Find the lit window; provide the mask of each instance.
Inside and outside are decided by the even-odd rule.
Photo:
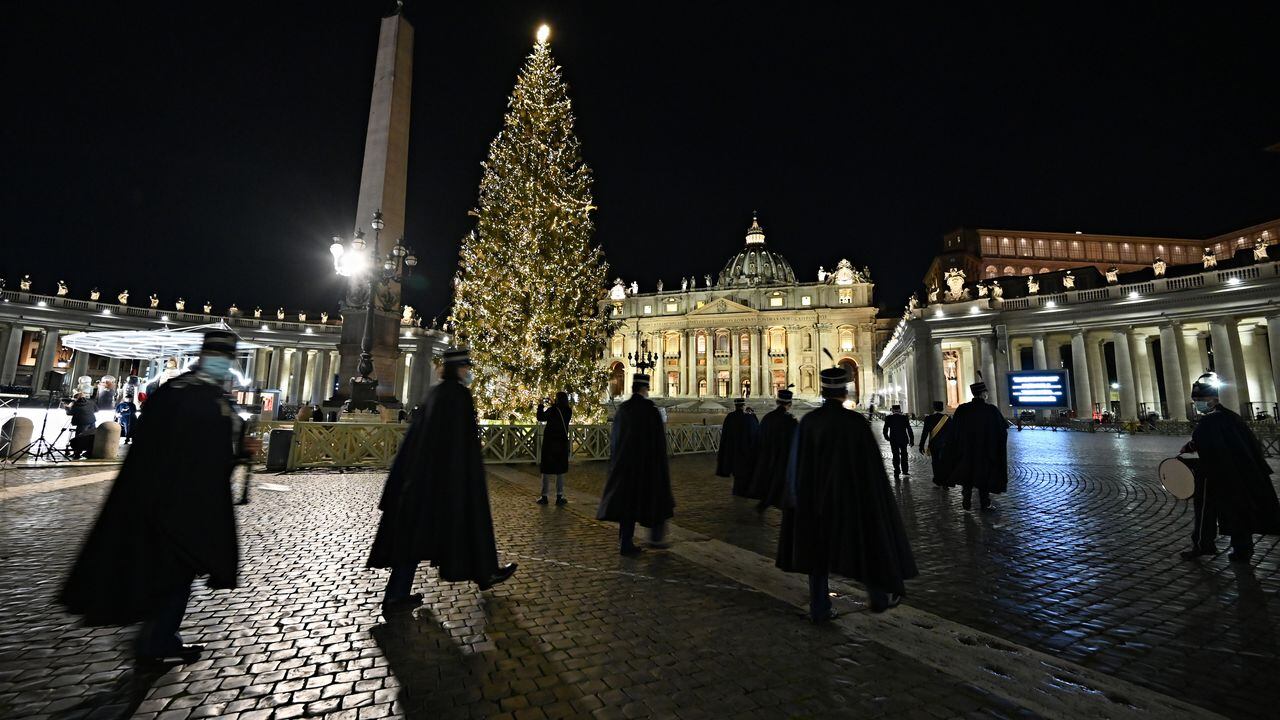
[[[623,355],[624,351],[624,337],[619,335],[612,338],[612,354],[619,357]]]
[[[783,307],[783,298],[779,296],[771,296],[769,300],[770,307]]]
[[[647,305],[647,304],[643,306],[643,314],[647,315],[652,314],[652,305]]]
[[[699,333],[696,338],[696,352],[700,355],[706,355],[707,346],[707,338],[705,334]]]
[[[852,288],[840,288],[839,293],[838,302],[841,304],[852,304],[853,300],[853,292]]]
[[[996,250],[995,238],[989,236],[984,236],[982,239],[983,254],[994,254]]]
[[[854,348],[854,329],[849,327],[844,327],[839,330],[839,340],[841,352],[851,352]]]
[[[811,305],[811,296],[802,296],[801,301],[801,305],[806,307]]]

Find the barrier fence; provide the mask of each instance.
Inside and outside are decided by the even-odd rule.
[[[259,424],[256,431],[265,442],[262,460],[272,453],[269,446],[271,429],[290,429],[293,433],[287,463],[287,469],[331,467],[389,468],[408,428],[407,424],[390,423],[318,422],[268,422]],[[484,463],[501,464],[536,463],[540,461],[542,425],[482,425],[480,429],[481,451]],[[666,426],[668,453],[674,455],[718,452],[721,425],[678,424]],[[609,424],[570,425],[570,457],[579,460],[603,460],[610,456]]]

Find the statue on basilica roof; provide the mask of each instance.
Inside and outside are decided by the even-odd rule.
[[[626,288],[621,278],[616,278],[613,286],[610,292],[610,299],[617,301],[625,299],[626,295]]]
[[[681,282],[681,291],[688,291],[688,278],[682,277]]]
[[[661,293],[663,290],[664,285],[662,280],[658,278],[656,285],[656,292]]]
[[[817,277],[819,283],[824,283],[827,281],[828,273],[821,264],[818,269]]]

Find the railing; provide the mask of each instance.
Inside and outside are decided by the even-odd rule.
[[[1190,276],[1167,279],[1165,284],[1167,290],[1181,290],[1198,288],[1204,286],[1205,282],[1203,275]]]
[[[258,433],[267,437],[271,429],[290,428],[294,431],[287,469],[322,467],[348,467],[389,468],[409,426],[403,423],[305,422],[271,422],[258,424]],[[542,425],[483,425],[481,429],[481,453],[484,462],[494,464],[535,463],[540,461]],[[681,455],[716,452],[719,448],[720,425],[674,424],[666,427],[669,455]],[[570,426],[570,456],[579,460],[605,460],[610,456],[610,424]]]
[[[1000,308],[1007,310],[1012,310],[1025,309],[1031,307],[1032,298],[1028,297],[1020,298],[1001,301]]]
[[[1110,298],[1110,288],[1099,288],[1097,289],[1077,291],[1077,300],[1080,302],[1089,302],[1108,299]]]

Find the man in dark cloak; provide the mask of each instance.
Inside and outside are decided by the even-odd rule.
[[[146,413],[136,421],[133,444],[59,597],[60,602],[90,625],[124,625],[144,620],[135,648],[140,662],[195,661],[203,646],[184,644],[179,632],[194,578],[207,575],[210,589],[236,588],[239,552],[230,481],[238,457],[258,452],[261,441],[240,438],[240,420],[227,396],[237,338],[232,332],[217,330],[205,334],[199,360],[190,371],[166,383],[149,398]]]
[[[1190,441],[1181,449],[1182,453],[1199,453],[1199,460],[1195,462],[1194,521],[1192,532],[1192,549],[1181,553],[1183,559],[1192,560],[1200,556],[1217,554],[1216,534],[1231,537],[1230,561],[1247,563],[1253,557],[1253,534],[1280,534],[1280,506],[1271,478],[1272,470],[1265,459],[1260,442],[1238,414],[1219,403],[1219,387],[1221,383],[1216,374],[1208,373],[1199,378],[1192,388],[1192,399],[1199,416]]]
[[[990,498],[990,494],[1006,492],[1007,486],[1007,432],[1009,424],[1001,415],[999,409],[987,402],[988,390],[984,382],[980,381],[969,386],[974,399],[958,406],[950,422],[946,461],[950,485],[960,485],[963,491],[962,504],[964,509],[971,510],[971,499],[973,488],[978,490],[981,511],[990,512],[996,509]]]
[[[930,456],[934,484],[943,489],[951,487],[951,479],[945,461],[946,446],[949,435],[950,417],[944,413],[944,402],[934,400],[932,413],[924,418],[919,448],[920,454]]]
[[[788,506],[784,509],[776,565],[784,571],[809,574],[811,622],[822,623],[834,617],[828,592],[828,576],[831,572],[864,583],[872,612],[882,612],[898,604],[905,593],[904,581],[917,575],[917,569],[871,425],[860,413],[844,408],[849,378],[847,370],[837,367],[821,371],[823,406],[806,414],[798,427],[790,456]]]
[[[650,547],[662,548],[667,546],[663,540],[666,521],[672,517],[675,504],[672,492],[668,461],[665,427],[657,407],[648,397],[650,380],[647,375],[635,374],[632,380],[633,396],[618,406],[611,432],[611,450],[609,474],[597,512],[597,519],[619,523],[620,553],[625,556],[633,556],[643,552],[632,540],[636,523],[650,529]]]
[[[466,349],[454,349],[444,352],[441,382],[431,389],[422,405],[415,410],[408,430],[387,477],[379,504],[382,514],[367,566],[392,569],[382,602],[384,613],[410,609],[421,603],[422,595],[410,593],[419,562],[428,561],[439,570],[440,579],[452,582],[473,581],[484,591],[509,578],[517,568],[515,562],[499,567],[481,448],[479,428],[470,389],[472,362]]]
[[[890,443],[895,477],[895,481],[902,474],[910,475],[908,463],[909,449],[914,443],[914,435],[908,417],[901,412],[901,406],[896,404],[891,406],[891,413],[885,418],[882,431],[884,438]]]
[[[732,494],[736,496],[758,498],[750,492],[756,456],[756,448],[759,432],[759,422],[754,412],[745,406],[745,398],[734,398],[735,409],[726,416],[722,427],[716,474],[721,477],[733,477]]]
[[[761,423],[756,465],[752,476],[751,497],[761,498],[756,510],[762,512],[768,507],[783,508],[785,503],[787,467],[790,455],[790,449],[798,421],[790,412],[793,400],[793,392],[787,388],[777,392],[777,407],[765,415]]]
[[[564,477],[568,469],[570,450],[569,426],[572,417],[572,413],[567,392],[561,391],[556,394],[555,403],[548,408],[544,402],[540,402],[537,408],[536,419],[540,422],[544,422],[539,468],[542,476],[542,487],[537,503],[544,505],[548,503],[549,479],[554,475],[556,479],[556,505],[562,506],[568,503],[564,495]]]

